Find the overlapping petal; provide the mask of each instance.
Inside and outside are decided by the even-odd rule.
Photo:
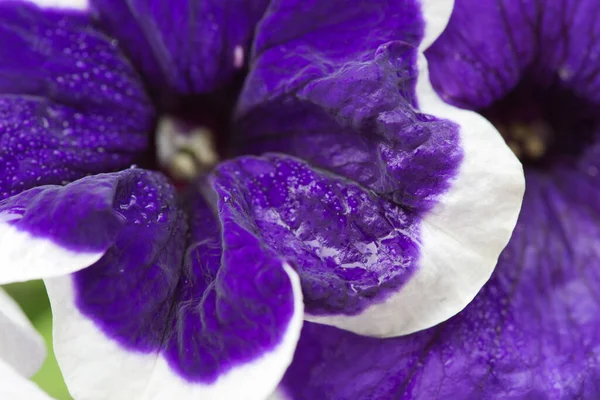
[[[57,264],[54,252],[42,259],[51,264],[43,271],[40,254],[32,255],[38,263],[37,275],[51,278],[46,283],[54,314],[56,354],[72,394],[78,398],[139,398],[174,395],[178,398],[264,398],[274,389],[291,361],[302,323],[303,307],[299,280],[292,268],[274,252],[265,250],[254,234],[254,225],[240,212],[248,212],[247,199],[234,199],[206,185],[207,202],[200,191],[194,189],[186,200],[178,200],[174,189],[163,175],[134,168],[117,173],[88,177],[62,187],[46,186],[29,190],[0,203],[3,212],[20,213],[14,229],[24,231],[35,238],[45,236],[55,249],[64,250],[62,265]],[[18,264],[18,254],[3,267],[2,276],[11,276],[11,269],[27,268]],[[92,249],[97,258],[85,265],[80,254],[89,254]],[[40,245],[25,240],[35,250]],[[54,264],[63,269],[50,270]]]
[[[523,189],[522,171],[519,163],[490,124],[479,116],[449,107],[440,100],[429,85],[425,60],[419,54],[441,31],[450,12],[451,2],[427,1],[362,2],[360,6],[346,7],[344,2],[301,2],[283,0],[272,2],[258,28],[247,81],[238,106],[237,123],[241,138],[240,151],[259,153],[270,151],[287,153],[307,161],[310,165],[356,182],[410,220],[405,227],[418,249],[406,252],[409,268],[401,268],[375,282],[364,275],[362,290],[356,291],[356,278],[337,286],[324,279],[320,285],[303,287],[309,319],[368,335],[391,336],[408,333],[434,325],[458,312],[469,302],[488,278],[515,224]],[[352,292],[351,298],[361,298],[361,302],[348,301],[346,306],[330,308],[320,301],[324,287],[340,290],[333,298],[341,298]],[[372,247],[371,254],[385,253],[386,232],[364,233],[360,240]],[[333,243],[344,229],[344,225],[333,219],[320,236]],[[341,266],[324,264],[323,276]],[[300,267],[299,274],[308,281],[312,272],[305,275]],[[337,253],[347,252],[346,248],[333,246]],[[399,277],[408,270],[413,276]],[[314,238],[302,238],[305,245]]]
[[[300,271],[304,291],[313,295],[305,301],[306,306],[315,312],[342,312],[357,313],[370,301],[409,279],[414,271],[414,263],[418,254],[417,233],[413,224],[413,216],[387,202],[353,181],[314,168],[300,160],[280,155],[268,155],[264,157],[243,157],[222,164],[215,173],[219,187],[232,199],[246,199],[248,206],[244,211],[255,223],[254,232],[268,246],[290,262]]]
[[[50,11],[24,1],[2,1],[0,5],[0,141],[0,200],[30,188],[45,184],[59,184],[77,179],[90,174],[121,169],[135,161],[146,148],[148,141],[148,134],[153,125],[153,109],[133,68],[117,49],[116,42],[93,28],[90,18],[80,11]]]
[[[124,218],[113,210],[113,197],[117,194],[119,181],[114,179],[109,174],[84,178],[66,186],[41,186],[0,201],[0,263],[2,270],[0,282],[5,283],[51,277],[77,271],[96,262],[116,240],[125,223]]]
[[[435,328],[401,338],[378,340],[361,337],[334,328],[306,323],[293,364],[288,371],[281,389],[289,399],[335,398],[340,400],[393,398],[404,399],[490,399],[571,398],[594,399],[600,395],[599,344],[600,335],[599,268],[600,253],[597,244],[600,236],[598,203],[590,197],[597,192],[595,179],[564,170],[551,180],[530,175],[522,213],[513,238],[502,256],[493,277],[471,304],[457,316]]]
[[[452,398],[462,399],[485,398],[597,398],[600,393],[598,365],[599,352],[598,309],[598,232],[597,179],[599,146],[597,125],[591,125],[586,144],[571,164],[556,163],[544,169],[527,168],[527,190],[520,221],[492,279],[464,312],[435,328],[403,338],[379,342],[316,325],[307,325],[293,365],[279,391],[291,399],[327,397],[344,399],[389,397],[413,399]],[[454,104],[473,109],[484,108],[504,96],[522,79],[544,88],[549,83],[571,91],[593,104],[596,100],[595,84],[596,2],[505,2],[501,1],[477,2],[458,0],[449,28],[428,52],[434,85],[444,99]],[[584,133],[572,127],[564,151]]]

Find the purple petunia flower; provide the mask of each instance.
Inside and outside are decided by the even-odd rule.
[[[456,0],[454,12],[446,30],[427,52],[432,82],[438,93],[449,103],[480,112],[494,122],[523,161],[527,186],[520,218],[515,231],[491,279],[466,309],[448,321],[425,331],[399,338],[377,340],[310,323],[305,324],[294,362],[285,376],[281,390],[291,399],[600,399],[600,264],[599,184],[600,152],[599,97],[597,88],[600,83],[600,2],[593,0],[570,1]]]
[[[449,20],[453,1],[433,0],[342,1],[256,0],[159,1],[155,0],[26,1],[0,0],[0,283],[44,278],[53,310],[55,350],[69,389],[76,399],[264,399],[273,393],[291,362],[306,319],[299,350],[278,394],[303,398],[386,398],[365,392],[404,360],[395,340],[413,341],[415,355],[428,347],[413,337],[383,340],[432,327],[462,311],[488,279],[516,223],[524,188],[522,166],[496,129],[483,116],[445,103],[432,88],[423,51],[431,46]],[[375,369],[372,348],[392,364],[383,375]],[[434,82],[442,95],[441,82],[458,80],[456,74],[438,73],[434,65]],[[392,390],[389,383],[376,390]]]

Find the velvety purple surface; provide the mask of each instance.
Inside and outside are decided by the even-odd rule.
[[[235,48],[240,45],[246,59],[250,47],[255,25],[262,16],[268,2],[264,0],[221,0],[199,1],[190,0],[174,1],[152,0],[91,0],[91,6],[100,21],[100,26],[111,35],[119,40],[121,46],[145,76],[150,87],[162,91],[162,96],[177,95],[195,95],[212,91],[228,83],[236,72],[242,68],[235,65]]]
[[[282,223],[280,227],[265,229],[270,234],[284,234],[298,244],[289,247],[288,242],[275,241],[299,267],[307,311],[314,314],[333,313],[355,314],[373,302],[381,300],[407,280],[406,272],[415,270],[418,257],[417,243],[420,218],[449,187],[449,179],[455,176],[462,154],[458,141],[458,128],[450,122],[419,113],[415,91],[417,76],[417,47],[423,35],[424,24],[418,4],[412,1],[364,2],[361,7],[348,7],[345,2],[302,2],[285,0],[272,2],[258,27],[250,64],[250,71],[237,108],[238,153],[282,152],[298,157],[313,165],[359,183],[363,189],[375,191],[372,202],[377,203],[379,218],[371,222],[365,209],[346,219],[318,216],[304,211],[302,220]],[[413,235],[406,244],[388,247],[390,227],[399,223]],[[321,262],[315,263],[313,250],[306,255],[305,251],[321,245],[335,257],[321,257]],[[367,260],[367,254],[379,254]]]
[[[457,0],[450,23],[441,37],[425,54],[430,62],[431,79],[435,88],[446,101],[471,109],[478,109],[487,106],[504,95],[524,77],[546,86],[554,84],[568,87],[581,96],[594,101],[600,101],[598,68],[600,64],[600,25],[596,22],[600,16],[600,3],[595,0],[560,0],[538,1],[512,0]]]
[[[0,8],[0,200],[30,188],[46,184],[59,184],[77,179],[89,174],[111,171],[127,167],[148,145],[148,135],[153,123],[153,112],[142,86],[131,65],[119,53],[114,41],[93,29],[89,18],[82,15],[43,11],[22,2],[2,1]]]
[[[599,248],[597,244],[600,239],[600,207],[595,196],[597,192],[596,179],[586,178],[572,172],[562,171],[551,179],[535,174],[529,174],[525,201],[518,227],[493,276],[472,303],[461,313],[447,322],[423,332],[399,338],[382,340],[363,337],[329,327],[306,322],[293,363],[284,379],[283,385],[292,399],[334,399],[338,400],[415,399],[594,399],[600,398],[600,304],[599,299],[600,287]]]
[[[197,190],[191,189],[186,201],[186,210],[180,209],[174,190],[162,175],[136,169],[110,175],[118,186],[112,197],[114,212],[124,218],[124,224],[118,236],[103,258],[92,266],[73,275],[77,293],[77,305],[82,312],[95,320],[105,333],[117,340],[127,349],[144,352],[161,352],[179,374],[189,380],[210,383],[233,367],[257,359],[280,343],[294,310],[291,284],[280,259],[272,252],[264,249],[236,214],[239,204],[221,198],[216,205],[220,211],[220,221],[216,220],[209,206]]]
[[[419,252],[417,239],[419,234],[414,215],[405,211],[349,180],[311,168],[306,162],[280,155],[267,155],[262,158],[242,157],[223,164],[215,171],[215,185],[233,202],[243,199],[245,207],[238,210],[238,219],[252,221],[251,232],[269,248],[296,267],[301,279],[306,309],[315,314],[335,313],[356,314],[375,301],[379,301],[406,282],[417,267]]]
[[[555,0],[544,2],[458,0],[447,29],[426,53],[429,63],[432,82],[439,93],[446,101],[475,111],[484,110],[513,91],[524,89],[538,91],[532,105],[525,99],[514,108],[515,120],[506,122],[519,123],[524,109],[534,118],[540,116],[549,122],[552,129],[547,158],[558,159],[557,164],[566,164],[585,175],[597,175],[600,150],[600,121],[597,112],[600,106],[600,93],[597,89],[600,84],[600,25],[596,22],[600,16],[600,3],[594,0]]]
[[[6,220],[18,229],[27,232],[36,237],[42,237],[50,240],[61,246],[75,251],[88,252],[103,252],[115,241],[125,222],[123,216],[113,209],[113,199],[118,189],[119,180],[107,174],[102,174],[91,177],[87,177],[65,186],[46,185],[30,189],[19,194],[0,201],[0,220]]]
[[[316,2],[312,1],[279,0],[272,2],[265,17],[258,26],[248,77],[238,105],[237,124],[241,139],[239,153],[274,151],[287,153],[356,181],[394,203],[418,213],[429,209],[449,185],[448,180],[455,176],[462,154],[458,142],[457,126],[449,122],[437,119],[419,112],[415,95],[417,46],[423,35],[424,24],[419,5],[413,0],[361,2],[361,6],[348,7],[345,1]]]

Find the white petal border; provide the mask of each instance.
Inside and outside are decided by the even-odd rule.
[[[408,282],[383,302],[371,306],[358,315],[313,316],[307,314],[305,320],[331,325],[363,335],[379,337],[391,337],[404,335],[432,327],[455,315],[467,306],[491,276],[501,252],[509,241],[518,218],[525,187],[525,181],[522,166],[493,125],[479,114],[448,105],[434,91],[429,80],[427,62],[424,55],[419,54],[419,76],[417,84],[417,98],[421,112],[458,123],[460,130],[460,143],[464,156],[457,176],[448,192],[441,196],[438,203],[424,218],[421,225],[421,256],[417,270]]]
[[[49,239],[34,236],[6,222],[7,216],[0,214],[0,284],[29,281],[30,280],[55,277],[78,271],[94,264],[103,256],[105,252],[91,253],[73,251],[62,247]]]
[[[274,391],[292,360],[303,322],[304,307],[299,276],[289,265],[282,265],[291,280],[294,297],[294,311],[283,339],[275,349],[252,362],[234,368],[220,377],[215,383],[208,385],[186,381],[173,372],[164,357],[154,354],[142,354],[123,349],[114,341],[103,334],[90,319],[79,312],[75,305],[75,297],[72,276],[49,279],[45,281],[54,314],[54,345],[56,356],[70,391],[75,398],[123,400],[138,399],[176,399],[180,400],[193,399],[229,400],[233,399],[264,400]]]
[[[422,52],[432,45],[434,42],[441,34],[446,27],[448,23],[454,7],[454,0],[420,0],[420,1],[425,22],[425,34],[419,46],[419,50]]]
[[[89,0],[30,0],[28,1],[42,8],[63,9],[72,10],[77,10],[84,11],[89,8]]]

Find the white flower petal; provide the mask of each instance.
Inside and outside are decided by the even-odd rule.
[[[9,295],[0,288],[0,360],[13,368],[20,374],[26,377],[32,376],[41,366],[46,356],[44,341],[17,304]]]

